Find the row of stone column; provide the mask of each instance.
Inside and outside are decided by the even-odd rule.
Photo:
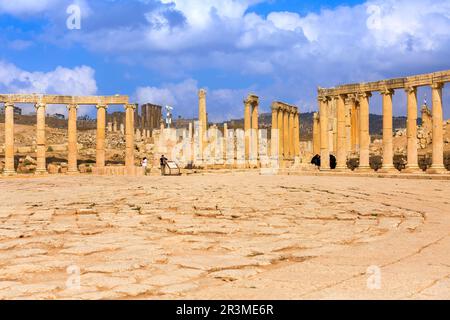
[[[37,162],[36,174],[43,174],[47,173],[46,162],[46,153],[47,149],[45,129],[45,125],[46,105],[42,103],[36,103],[36,140],[37,144],[36,148]],[[4,175],[16,175],[14,164],[14,104],[10,103],[5,103],[5,160]],[[77,158],[78,160],[77,133],[77,113],[78,105],[72,104],[67,106],[68,110],[68,173],[73,174],[78,173]],[[106,115],[107,105],[97,105],[97,124],[96,147],[96,167],[101,168],[105,166],[105,148],[106,126]],[[126,153],[125,166],[128,168],[134,168],[134,110],[136,106],[132,104],[125,105],[126,115]]]
[[[272,104],[272,142],[271,147],[272,156],[281,158],[287,160],[292,160],[300,156],[300,138],[299,117],[298,108],[291,106],[276,104]]]
[[[318,138],[317,133],[320,126],[320,142],[321,170],[330,170],[329,158],[330,154],[328,139],[328,119],[329,105],[334,98],[337,104],[337,117],[338,121],[337,132],[337,146],[336,153],[337,169],[343,170],[347,169],[348,141],[348,122],[346,118],[346,110],[350,110],[351,140],[352,151],[359,149],[359,171],[370,170],[370,155],[369,148],[370,144],[369,123],[369,100],[372,95],[371,91],[355,94],[342,94],[330,97],[324,96],[319,96],[319,117],[315,117],[315,142]],[[441,173],[446,171],[444,164],[443,141],[442,83],[433,83],[431,87],[432,91],[432,100],[433,136],[432,142],[433,154],[432,165],[428,172],[433,173]],[[409,84],[405,89],[407,96],[407,163],[406,172],[416,172],[421,171],[418,164],[417,137],[417,87]],[[383,110],[383,160],[381,172],[391,172],[396,171],[393,162],[393,109],[392,98],[394,94],[394,90],[387,87],[381,90]]]

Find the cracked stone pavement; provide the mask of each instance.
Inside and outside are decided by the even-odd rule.
[[[0,299],[344,299],[450,299],[450,212],[449,181],[320,176],[263,176],[253,173],[211,174],[176,177],[135,177],[51,176],[39,178],[0,178]],[[370,274],[366,272],[371,265],[380,269],[380,289],[369,289],[367,284]]]

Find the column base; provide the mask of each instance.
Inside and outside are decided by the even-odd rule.
[[[72,170],[74,171],[70,170],[65,174],[70,175],[78,175],[81,173],[77,170]]]
[[[320,167],[319,171],[324,172],[331,172],[331,168],[324,168]]]
[[[48,173],[46,169],[38,169],[35,171],[35,175],[48,175]]]
[[[353,171],[362,173],[369,172],[373,172],[373,169],[369,166],[362,166],[355,168],[355,170]]]
[[[336,167],[334,171],[337,172],[347,172],[351,170],[349,168],[345,166],[346,167]]]
[[[18,173],[14,170],[6,170],[6,168],[3,172],[3,176],[16,176],[17,174]]]
[[[431,166],[426,172],[430,174],[444,174],[449,173],[443,165],[438,165],[440,166]]]
[[[401,173],[415,173],[420,174],[418,173],[423,173],[423,169],[422,171],[419,166],[407,166],[403,171],[402,169]]]
[[[392,165],[388,165],[390,166],[384,166],[376,172],[379,173],[399,173],[399,171]]]

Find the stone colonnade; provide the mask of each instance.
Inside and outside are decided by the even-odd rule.
[[[283,160],[294,160],[300,156],[300,142],[299,113],[297,107],[280,102],[274,102],[272,105],[272,112],[271,153],[273,157],[278,157]]]
[[[134,174],[134,111],[137,106],[128,103],[128,96],[100,97],[78,97],[46,95],[0,95],[0,102],[5,103],[5,166],[3,174],[9,176],[16,174],[14,163],[14,107],[16,103],[31,103],[35,105],[36,109],[36,135],[37,146],[36,150],[37,158],[37,165],[36,174],[46,174],[46,153],[47,149],[45,131],[45,115],[47,105],[52,104],[67,105],[68,111],[68,174],[74,174],[78,173],[77,161],[78,157],[77,136],[77,111],[80,105],[97,105],[96,167],[100,172],[105,166],[105,142],[106,120],[106,111],[109,105],[125,105],[126,115],[126,168],[128,174]]]
[[[345,85],[329,89],[318,89],[319,114],[314,124],[314,142],[320,144],[321,170],[325,171],[330,169],[329,159],[330,155],[329,139],[327,137],[329,115],[331,103],[336,102],[337,110],[337,147],[335,151],[338,170],[347,170],[347,156],[352,152],[359,152],[359,166],[356,171],[370,171],[370,149],[369,116],[370,102],[373,92],[379,92],[382,97],[383,123],[383,160],[380,172],[396,172],[393,162],[393,108],[392,97],[398,89],[405,90],[407,97],[407,164],[405,172],[413,173],[420,172],[418,162],[417,115],[418,111],[417,94],[417,88],[423,86],[431,86],[432,96],[432,164],[428,171],[430,173],[443,173],[447,172],[444,166],[442,89],[445,83],[450,82],[450,70],[435,73],[368,83]]]

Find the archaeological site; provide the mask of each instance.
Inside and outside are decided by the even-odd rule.
[[[144,300],[144,307],[164,308],[164,319],[176,314],[177,319],[213,318],[232,319],[239,315],[284,319],[300,318],[301,303],[312,300],[450,300],[450,44],[450,1],[412,0],[299,1],[261,0],[184,1],[180,0],[116,1],[0,1],[0,165],[0,300],[84,300]],[[296,317],[285,317],[287,307],[295,307]]]

